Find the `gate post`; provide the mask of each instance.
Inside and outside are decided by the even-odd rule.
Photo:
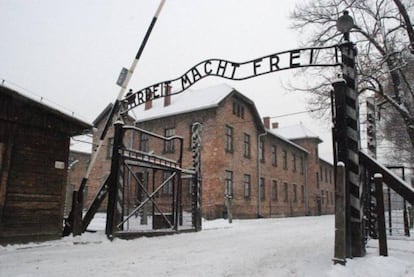
[[[379,254],[382,256],[388,256],[387,239],[386,235],[385,220],[384,210],[383,189],[383,177],[380,173],[376,173],[374,176],[375,190],[376,199],[377,203],[376,209],[377,217],[378,230],[379,244]]]
[[[192,223],[196,231],[200,231],[202,223],[201,217],[202,219],[201,203],[202,199],[201,180],[201,135],[202,125],[197,122],[192,125],[192,134],[191,138],[192,152],[192,160],[195,173],[193,178],[192,185]]]
[[[337,161],[343,161],[345,164],[345,175],[346,179],[345,190],[345,209],[346,241],[347,257],[360,257],[365,255],[364,232],[361,203],[362,197],[362,189],[360,183],[359,153],[360,149],[359,120],[359,110],[357,88],[355,57],[357,52],[354,44],[349,41],[339,46],[342,55],[342,64],[343,78],[333,83],[335,98],[335,130]]]
[[[346,173],[349,196],[349,210],[348,216],[351,240],[352,256],[360,257],[365,255],[364,230],[362,218],[363,216],[361,207],[362,191],[360,184],[359,151],[360,151],[359,116],[359,108],[357,86],[356,64],[355,59],[357,52],[354,44],[350,42],[346,42],[340,46],[342,57],[342,63],[343,77],[346,83],[345,98],[346,138],[345,136],[346,144]]]
[[[106,234],[108,238],[113,239],[114,232],[116,231],[116,226],[122,219],[122,210],[123,206],[122,199],[119,198],[124,196],[119,194],[122,192],[122,186],[119,182],[123,176],[120,172],[120,156],[119,150],[123,143],[123,121],[117,120],[114,124],[114,136],[112,152],[111,169],[109,178],[108,199],[107,211],[106,228]]]
[[[343,162],[339,162],[336,168],[335,196],[335,239],[334,256],[333,260],[334,264],[338,263],[342,265],[346,265],[346,230],[345,225],[346,221],[345,214],[345,166]]]

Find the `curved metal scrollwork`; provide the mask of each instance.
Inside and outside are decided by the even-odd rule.
[[[232,80],[244,80],[274,72],[280,71],[293,68],[308,67],[330,67],[340,65],[338,57],[338,44],[334,46],[303,48],[275,53],[255,59],[240,63],[219,59],[209,59],[201,62],[194,66],[178,78],[157,83],[135,92],[128,93],[124,99],[125,106],[123,112],[126,112],[148,101],[169,95],[179,94],[190,87],[199,80],[209,76],[214,76]],[[329,60],[324,58],[329,56]]]

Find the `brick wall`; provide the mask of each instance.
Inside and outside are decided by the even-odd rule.
[[[91,158],[91,154],[89,153],[80,152],[71,150],[69,154],[68,167],[68,177],[66,189],[65,206],[64,214],[67,216],[71,210],[72,204],[72,200],[73,190],[78,190],[82,180],[85,175]],[[85,197],[89,193],[85,190]]]

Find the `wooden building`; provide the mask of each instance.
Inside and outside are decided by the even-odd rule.
[[[0,86],[0,244],[60,238],[62,234],[64,205],[67,178],[70,137],[81,134],[90,129],[91,125],[67,115],[55,109],[33,100],[7,87]]]

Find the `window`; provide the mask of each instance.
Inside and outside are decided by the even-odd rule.
[[[277,201],[278,201],[278,189],[277,182],[278,181],[274,180],[272,182],[272,200]]]
[[[108,138],[107,151],[107,159],[111,159],[112,158],[112,154],[114,142],[114,138],[113,137],[109,137],[111,138]]]
[[[273,145],[272,144],[271,150],[272,164],[273,166],[277,166],[277,146]]]
[[[326,205],[330,204],[329,203],[329,193],[327,190],[325,194],[326,196]]]
[[[260,178],[260,198],[261,200],[265,200],[265,180],[264,178]]]
[[[320,173],[316,172],[316,185],[318,189],[320,187],[319,174]]]
[[[174,151],[174,141],[165,141],[164,146],[164,152],[167,153],[173,153]],[[175,135],[175,128],[166,128],[165,131],[165,137],[170,137]]]
[[[192,186],[194,185],[193,178],[188,178],[187,181],[187,188],[188,196],[192,196],[194,187]]]
[[[321,203],[323,206],[324,202],[324,192],[325,191],[321,190]]]
[[[325,168],[325,182],[328,182],[328,171],[326,167]]]
[[[315,152],[315,160],[317,164],[319,160],[318,150],[318,148],[316,145]]]
[[[225,128],[225,150],[228,152],[233,152],[233,128],[227,125]]]
[[[296,184],[293,184],[292,186],[293,198],[293,202],[297,202],[297,188]]]
[[[320,181],[323,181],[323,169],[321,165],[320,167],[320,174],[319,178],[320,176]]]
[[[149,152],[149,138],[148,134],[142,133],[140,135],[140,150],[144,152]]]
[[[259,142],[259,154],[260,160],[263,164],[265,161],[265,155],[264,142],[262,138],[261,138]]]
[[[288,194],[288,183],[285,182],[284,185],[284,202],[288,202],[289,199]]]
[[[163,195],[172,195],[173,187],[173,178],[170,179],[172,180],[170,180],[162,187],[161,191]],[[163,174],[163,181],[165,181],[171,176],[171,172],[164,171]]]
[[[301,203],[304,203],[305,201],[305,189],[304,185],[301,185]]]
[[[287,168],[287,150],[284,149],[283,152],[283,169],[287,170],[288,166]]]
[[[296,164],[296,154],[294,153],[292,153],[293,157],[292,159],[293,167],[293,172],[296,172],[297,169]]]
[[[249,158],[250,158],[250,135],[245,133],[244,136],[244,157]]]
[[[244,177],[244,197],[245,199],[249,199],[250,198],[251,182],[251,176],[247,174],[245,174]]]
[[[244,109],[243,105],[240,104],[236,102],[233,102],[233,114],[243,119],[244,119]]]
[[[225,173],[225,195],[228,196],[233,196],[233,172],[231,171],[226,170]]]
[[[302,176],[304,173],[304,158],[302,155],[300,158],[300,172]]]

